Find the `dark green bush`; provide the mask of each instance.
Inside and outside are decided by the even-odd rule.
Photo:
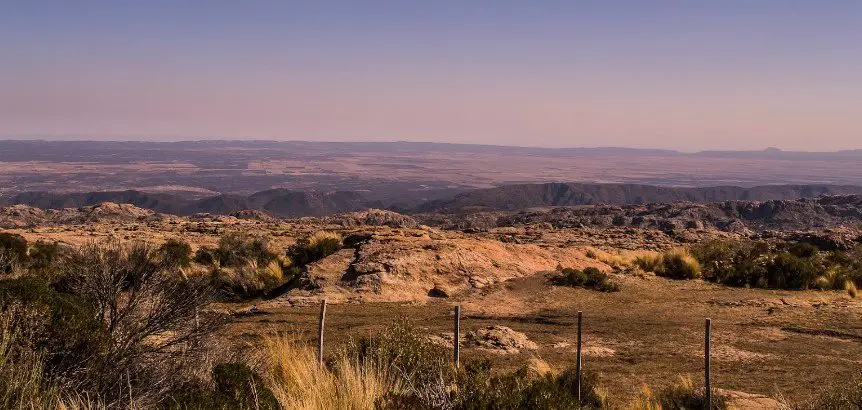
[[[265,384],[261,376],[247,365],[242,363],[223,363],[215,366],[212,372],[212,386],[205,386],[200,383],[195,383],[182,386],[171,392],[160,407],[164,409],[179,410],[203,410],[216,409],[221,410],[244,409],[260,409],[273,410],[281,408],[274,394]]]
[[[196,250],[193,259],[194,262],[203,265],[210,266],[214,266],[218,264],[219,260],[217,254],[217,250],[210,247],[202,246]]]
[[[27,258],[27,253],[28,243],[24,237],[18,234],[5,232],[0,232],[0,248],[8,252],[8,253],[22,261]]]
[[[732,286],[740,286],[800,290],[816,287],[827,289],[842,289],[845,280],[851,280],[860,285],[859,280],[862,276],[859,261],[855,255],[855,250],[851,253],[835,251],[825,253],[808,243],[768,243],[760,241],[742,240],[709,241],[695,246],[691,249],[704,268],[704,277],[708,280]]]
[[[192,255],[191,246],[184,241],[172,238],[168,240],[159,247],[156,252],[162,260],[167,266],[175,266],[181,268],[185,268],[191,265]]]
[[[819,272],[813,262],[808,258],[797,256],[789,252],[783,252],[778,254],[770,261],[766,265],[765,273],[766,287],[780,289],[804,290],[809,288]]]
[[[17,267],[27,262],[27,241],[22,235],[5,232],[0,232],[0,275],[12,273]]]
[[[571,268],[563,268],[559,269],[560,275],[552,279],[557,285],[576,287],[581,287],[606,292],[613,292],[619,290],[619,286],[610,280],[610,276],[594,267],[586,267],[583,271]]]
[[[41,354],[46,373],[50,379],[59,379],[69,383],[79,382],[75,376],[81,365],[93,360],[106,345],[108,338],[102,323],[98,321],[91,306],[85,298],[75,295],[58,292],[52,288],[47,281],[41,278],[24,276],[16,279],[0,280],[0,312],[16,312],[17,331],[33,350]]]
[[[238,363],[224,363],[216,366],[213,370],[213,381],[216,392],[232,404],[231,408],[280,409],[279,404],[271,390],[267,388],[260,376],[246,364]]]

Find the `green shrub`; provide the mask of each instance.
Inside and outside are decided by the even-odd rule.
[[[107,341],[107,335],[101,323],[97,319],[91,306],[85,298],[79,296],[57,292],[42,278],[25,276],[16,279],[0,280],[0,312],[12,312],[17,327],[15,330],[31,350],[41,355],[45,373],[49,379],[57,379],[69,382],[77,382],[75,375],[81,365],[98,356]]]
[[[56,242],[37,241],[33,243],[29,250],[29,268],[33,271],[37,273],[50,276],[56,272],[63,257],[67,252],[67,247],[62,246]]]
[[[450,350],[432,342],[405,320],[401,318],[378,335],[366,336],[349,341],[342,353],[345,357],[355,362],[372,364],[373,368],[389,370],[391,374],[398,374],[416,399],[424,403],[445,401],[446,381],[453,378]]]
[[[203,265],[210,266],[218,266],[219,260],[217,254],[217,250],[210,247],[202,246],[196,250],[193,258],[193,262]]]
[[[704,279],[731,286],[759,286],[764,285],[762,279],[765,275],[765,270],[769,257],[770,247],[764,242],[745,240],[717,240],[706,242],[693,246],[691,251],[703,268]]]
[[[789,252],[782,252],[775,256],[772,260],[767,263],[765,273],[766,287],[771,288],[801,290],[808,289],[817,275],[817,271],[816,267],[812,261]]]
[[[186,268],[190,266],[192,259],[192,254],[191,247],[187,242],[177,239],[169,239],[159,247],[156,252],[162,260],[167,266],[175,266],[181,268]]]
[[[619,290],[619,286],[610,280],[610,276],[594,267],[586,267],[583,271],[571,268],[559,268],[560,275],[553,279],[556,284],[564,286],[581,287],[606,292],[613,292]]]
[[[4,232],[0,232],[0,275],[6,274],[10,274],[27,261],[27,241],[22,235]]]
[[[27,258],[27,253],[28,243],[24,237],[18,234],[5,232],[0,232],[0,248],[8,252],[8,253],[22,261]]]
[[[230,403],[232,408],[278,409],[280,406],[273,393],[264,383],[261,377],[246,364],[238,363],[223,363],[214,367],[212,378],[216,392]]]
[[[260,409],[273,410],[281,408],[274,394],[266,385],[260,375],[244,363],[222,363],[216,365],[212,371],[212,386],[201,383],[192,383],[180,386],[169,393],[167,398],[160,407],[164,409],[179,410],[202,410],[215,409],[224,410],[241,409],[256,410]]]

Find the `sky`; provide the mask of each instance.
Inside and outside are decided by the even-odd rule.
[[[99,139],[251,139],[352,141],[428,141],[552,147],[616,146],[683,150],[779,148],[793,150],[824,151],[862,148],[862,0],[742,0],[451,1],[447,0],[191,1],[0,0],[0,136]]]

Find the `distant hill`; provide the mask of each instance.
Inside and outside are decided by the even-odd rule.
[[[629,184],[548,183],[546,184],[533,184],[511,185],[494,188],[476,190],[460,194],[451,199],[426,202],[415,210],[422,212],[447,212],[493,210],[518,210],[538,207],[588,205],[592,204],[631,205],[653,203],[668,203],[682,201],[706,203],[737,200],[754,201],[779,200],[790,200],[828,195],[845,195],[862,194],[862,187],[854,186],[808,185],[789,185],[757,186],[749,188],[730,186],[687,188]]]
[[[263,211],[275,216],[287,217],[318,216],[361,210],[373,205],[360,194],[346,191],[323,192],[309,191],[296,191],[284,189],[272,189],[246,196],[229,194],[210,197],[198,200],[192,200],[168,194],[155,194],[132,190],[80,193],[61,193],[31,192],[19,194],[6,201],[6,205],[27,205],[44,209],[79,208],[109,202],[134,205],[140,208],[148,209],[161,213],[180,215],[189,215],[197,213],[206,213],[227,215],[244,210],[256,210]]]

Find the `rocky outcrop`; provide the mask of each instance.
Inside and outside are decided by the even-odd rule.
[[[518,353],[521,349],[534,350],[538,349],[537,344],[529,340],[525,334],[504,326],[492,325],[475,330],[466,334],[465,339],[466,344],[482,348],[501,351],[507,353]]]
[[[23,205],[15,205],[0,209],[0,228],[15,228],[30,227],[38,225],[75,225],[98,222],[126,223],[139,222],[162,218],[151,210],[141,208],[128,204],[118,204],[109,202],[97,205],[78,208],[53,209],[43,210]]]

